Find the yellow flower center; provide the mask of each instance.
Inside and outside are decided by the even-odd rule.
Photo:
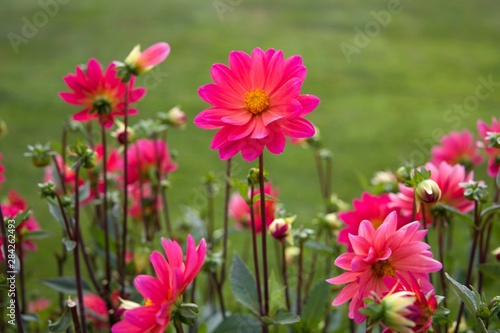
[[[374,226],[375,229],[378,229],[381,225],[383,223],[383,219],[381,219],[377,218],[379,219],[374,219],[371,221],[373,226]]]
[[[146,300],[144,305],[146,306],[150,306],[154,304],[149,298],[147,299]]]
[[[263,90],[259,88],[248,91],[245,95],[244,107],[255,115],[257,115],[261,113],[267,109],[269,105],[269,95]]]
[[[395,270],[395,269],[388,260],[381,260],[372,265],[372,272],[376,277],[381,278],[385,276],[396,277]]]

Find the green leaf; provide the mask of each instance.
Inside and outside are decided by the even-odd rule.
[[[303,243],[306,248],[309,248],[319,252],[319,253],[329,255],[333,255],[334,252],[333,249],[319,242],[309,240]]]
[[[77,244],[75,241],[68,239],[65,236],[63,239],[62,237],[62,242],[64,245],[67,251],[70,252],[74,250]]]
[[[468,215],[463,213],[454,207],[442,204],[439,204],[439,208],[440,207],[452,213],[457,216],[458,216],[468,223],[469,223],[470,226],[474,226],[474,221],[471,216]]]
[[[29,313],[27,314],[23,314],[21,315],[23,323],[24,322],[40,322],[40,319],[38,315],[33,313]]]
[[[75,295],[77,292],[76,283],[76,279],[72,277],[59,277],[55,278],[47,279],[42,279],[41,282],[47,286],[57,291],[62,293]],[[84,292],[92,292],[90,285],[84,280],[82,280],[82,287]]]
[[[60,208],[56,203],[49,201],[49,211],[54,218],[60,223],[64,230],[66,230],[65,224],[64,220],[63,215]]]
[[[302,318],[301,323],[301,327],[308,328],[304,331],[313,332],[318,330],[318,326],[323,318],[324,313],[325,305],[330,296],[329,287],[328,283],[325,281],[319,281],[312,289],[307,298],[301,314]]]
[[[280,309],[281,310],[278,310],[275,316],[271,318],[272,317],[264,317],[263,319],[266,324],[288,325],[289,325],[300,322],[300,316],[297,315],[288,311]]]
[[[233,257],[233,262],[230,274],[230,287],[233,294],[237,301],[249,309],[257,315],[259,312],[259,305],[257,291],[256,282],[254,277],[248,268],[243,262],[236,252]]]
[[[50,237],[52,234],[52,233],[47,231],[41,230],[37,230],[33,231],[30,231],[26,232],[23,236],[23,240],[28,239],[42,239]]]
[[[70,312],[66,309],[62,316],[61,317],[57,322],[53,323],[49,320],[48,322],[49,322],[48,328],[50,333],[55,333],[64,332],[71,327],[72,320]]]
[[[279,310],[277,309],[285,308],[286,306],[285,290],[285,286],[281,283],[276,280],[275,276],[273,271],[269,279],[269,295],[270,313],[272,314]]]
[[[487,332],[487,328],[486,328],[484,323],[482,319],[480,318],[476,318],[475,332],[478,333],[482,333]]]
[[[233,182],[237,188],[240,195],[243,198],[247,201],[248,199],[248,190],[249,188],[247,184],[239,180],[238,178],[234,177],[232,178]]]
[[[254,317],[248,315],[240,314],[234,314],[222,322],[212,333],[232,333],[236,332],[241,333],[258,333],[262,332],[262,327],[258,319]]]
[[[469,289],[455,280],[447,273],[445,273],[446,277],[451,284],[452,288],[456,295],[460,298],[467,308],[471,314],[475,317],[478,308],[478,304],[476,303],[476,299],[473,291]]]
[[[491,214],[495,212],[500,210],[500,205],[493,205],[483,210],[480,215],[481,219],[482,219],[490,214]],[[499,174],[500,176],[500,173]]]

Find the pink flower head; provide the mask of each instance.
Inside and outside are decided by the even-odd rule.
[[[488,132],[500,133],[500,120],[493,117],[492,120],[491,127],[483,121],[478,119],[477,126],[478,130],[485,143],[484,146],[485,151],[489,158],[488,163],[488,167],[487,172],[490,177],[496,177],[499,171],[500,167],[500,149],[493,147],[488,147],[489,143],[486,137],[488,136]]]
[[[400,208],[389,208],[390,199],[386,193],[378,196],[366,192],[362,194],[361,199],[353,199],[353,210],[341,212],[338,214],[338,218],[342,220],[346,226],[346,227],[339,231],[338,242],[348,245],[348,250],[352,252],[352,246],[349,241],[349,234],[357,235],[360,223],[364,220],[370,221],[376,230],[380,226],[387,216],[393,211],[397,211],[398,228],[411,222],[409,216],[399,214]]]
[[[389,289],[391,293],[402,291],[407,291],[412,293],[415,297],[415,302],[408,308],[409,312],[405,317],[416,324],[412,328],[413,332],[427,332],[432,324],[432,316],[436,310],[438,305],[434,290],[424,292],[419,281],[410,272],[407,279],[400,275],[396,278],[388,277],[384,277],[384,282]]]
[[[461,132],[452,132],[441,138],[441,145],[433,147],[431,151],[431,163],[438,165],[443,161],[444,161],[451,165],[460,164],[464,165],[469,170],[483,162],[483,158],[477,151],[477,144],[472,134],[468,130],[464,130]]]
[[[102,298],[95,294],[91,293],[85,293],[83,296],[83,301],[86,313],[87,322],[92,324],[98,329],[103,329],[107,328],[108,324],[108,311],[107,306],[105,302]]]
[[[337,306],[351,300],[349,307],[349,318],[354,319],[356,323],[360,323],[366,318],[358,310],[364,306],[363,299],[370,296],[374,292],[379,295],[389,290],[383,281],[384,276],[395,277],[399,274],[407,279],[410,271],[422,284],[426,292],[433,288],[428,281],[428,273],[439,271],[442,267],[441,263],[433,259],[432,254],[429,250],[430,246],[422,240],[428,230],[419,230],[421,224],[417,221],[412,222],[397,230],[397,212],[391,212],[377,230],[373,227],[373,223],[367,220],[361,222],[357,235],[348,235],[354,252],[343,253],[335,261],[335,265],[347,271],[347,272],[326,281],[332,284],[347,284],[340,292],[331,304]]]
[[[16,240],[17,244],[21,244],[23,250],[33,252],[37,251],[38,247],[34,240],[25,238],[25,235],[35,231],[41,230],[39,223],[34,217],[31,212],[26,220],[21,222],[16,221]],[[26,201],[16,192],[14,190],[10,190],[7,196],[7,201],[0,204],[5,219],[13,219],[20,213],[28,209]],[[3,244],[3,240],[0,236],[0,248]],[[3,260],[2,252],[0,252],[0,261]],[[26,251],[22,253],[26,256]]]
[[[140,180],[144,182],[152,180],[152,177],[156,177],[157,167],[159,166],[160,175],[165,175],[174,171],[177,169],[177,164],[172,161],[167,144],[161,140],[139,139],[137,142],[129,146],[127,153],[128,157],[128,185]]]
[[[256,47],[250,56],[243,51],[232,51],[229,56],[229,67],[222,64],[213,64],[211,74],[214,83],[201,86],[198,92],[201,98],[213,106],[199,113],[194,120],[197,126],[204,129],[219,129],[212,141],[211,148],[219,150],[220,159],[228,159],[240,152],[245,160],[251,161],[261,155],[265,146],[273,154],[280,154],[284,149],[287,136],[294,138],[305,138],[313,136],[315,132],[313,125],[303,117],[311,112],[319,103],[319,97],[299,93],[306,74],[306,69],[300,56],[293,56],[284,60],[283,52],[272,49],[265,51]]]
[[[206,245],[203,238],[197,247],[193,238],[188,234],[186,257],[184,261],[181,247],[177,242],[162,238],[163,247],[166,254],[166,258],[156,250],[150,256],[151,263],[156,273],[156,277],[144,275],[140,275],[136,277],[134,282],[137,289],[146,300],[146,305],[125,311],[123,320],[112,327],[112,333],[131,333],[164,332],[170,321],[170,316],[174,306],[187,287],[193,280],[202,268],[206,254]]]
[[[450,165],[446,162],[442,162],[437,166],[429,162],[423,167],[431,172],[430,179],[435,181],[441,190],[441,197],[437,203],[430,205],[430,209],[427,210],[426,216],[429,222],[432,218],[431,210],[441,203],[455,208],[464,213],[470,212],[474,208],[474,203],[464,197],[464,188],[459,185],[463,182],[468,182],[473,179],[473,171],[467,174],[464,166],[459,164],[454,165]],[[396,194],[389,194],[390,200],[389,207],[396,208],[400,208],[402,213],[410,215],[412,213],[414,196],[414,188],[410,188],[400,184],[399,186],[400,192]]]
[[[84,71],[81,67],[76,67],[76,74],[69,74],[63,78],[69,88],[73,90],[72,92],[61,92],[60,97],[66,102],[70,104],[84,106],[85,108],[79,112],[73,115],[73,120],[83,122],[99,119],[100,124],[107,129],[111,128],[113,124],[113,118],[117,116],[124,116],[125,112],[125,94],[128,83],[129,90],[128,99],[129,105],[138,101],[145,95],[146,90],[143,88],[133,88],[134,82],[133,78],[127,83],[123,83],[117,76],[117,72],[114,64],[110,64],[104,73],[99,62],[94,59],[90,59]],[[128,109],[127,114],[132,115],[137,114],[137,109]]]
[[[125,62],[132,70],[136,74],[140,74],[148,71],[165,60],[170,52],[170,45],[164,42],[160,42],[151,46],[142,52],[140,50],[140,46],[138,45],[134,48],[125,61]]]
[[[250,209],[245,199],[238,193],[233,193],[230,199],[229,206],[229,216],[235,220],[239,226],[251,227]],[[276,200],[265,199],[266,215],[266,226],[269,226],[273,222],[276,208]],[[262,231],[262,222],[260,200],[256,200],[254,203],[254,209],[255,229],[258,234]],[[264,193],[274,198],[278,198],[279,191],[277,188],[273,188],[272,182],[266,182],[264,189]],[[258,196],[259,192],[258,190],[254,192],[254,196]],[[250,193],[248,193],[248,197],[250,197]]]
[[[37,314],[41,313],[51,305],[51,301],[49,299],[43,298],[40,298],[28,301],[28,305],[27,305],[29,313],[33,313]]]
[[[3,155],[4,154],[0,153],[0,183],[6,182],[5,181],[4,171],[5,169],[2,163]]]

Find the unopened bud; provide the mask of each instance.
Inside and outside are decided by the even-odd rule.
[[[417,206],[417,210],[419,208],[421,203],[425,204],[429,204],[436,203],[441,197],[441,191],[438,185],[435,181],[430,179],[426,179],[418,183],[415,189],[415,198]]]
[[[185,129],[186,123],[187,118],[185,113],[177,106],[175,106],[167,112],[165,114],[164,112],[158,113],[158,117],[163,124],[172,126],[173,127],[181,129]]]
[[[122,121],[116,120],[115,123],[117,126],[116,130],[111,133],[112,136],[116,138],[119,143],[119,144],[124,145],[127,140],[129,144],[130,143],[134,141],[134,131],[129,125],[125,130],[125,125]]]
[[[412,312],[409,307],[413,305],[416,299],[415,294],[407,291],[401,291],[385,296],[381,301],[381,305],[384,310],[381,321],[385,326],[395,332],[406,332],[413,331],[408,328],[417,326],[414,322],[406,317]]]
[[[56,188],[55,184],[49,181],[49,182],[37,184],[40,189],[41,193],[41,198],[55,198],[56,194]]]
[[[280,241],[281,241],[286,238],[290,241],[289,242],[293,244],[293,237],[291,237],[291,225],[295,219],[295,215],[290,217],[282,218],[275,219],[269,226],[269,231],[271,235],[271,236]]]
[[[33,165],[37,167],[43,167],[48,166],[51,160],[51,156],[54,154],[49,144],[45,145],[37,144],[35,145],[28,145],[28,152],[24,153],[24,157],[31,157]]]

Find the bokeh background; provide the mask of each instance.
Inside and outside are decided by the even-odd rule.
[[[103,64],[124,59],[136,43],[145,47],[158,41],[168,41],[172,50],[167,60],[152,73],[138,79],[138,84],[148,88],[148,94],[138,105],[141,114],[130,122],[149,117],[178,105],[187,113],[189,120],[186,131],[170,131],[170,147],[176,151],[179,168],[171,178],[173,187],[170,196],[173,219],[179,218],[182,205],[192,205],[202,178],[208,171],[223,172],[225,165],[209,147],[214,132],[204,131],[191,124],[194,116],[208,106],[196,95],[198,87],[211,81],[209,73],[212,63],[226,63],[230,50],[251,51],[254,47],[282,49],[286,57],[300,53],[308,70],[302,92],[320,96],[321,104],[308,118],[319,127],[324,146],[333,152],[333,191],[348,202],[362,193],[363,183],[379,170],[394,170],[407,159],[422,164],[428,159],[430,147],[438,143],[439,136],[453,130],[468,129],[476,133],[475,125],[478,118],[488,121],[500,111],[500,2],[492,0],[418,1],[377,0],[373,1],[334,0],[151,0],[147,1],[3,0],[0,9],[0,117],[6,121],[10,133],[0,140],[7,180],[1,192],[14,188],[27,198],[43,228],[56,231],[58,226],[49,214],[45,203],[39,199],[37,184],[43,178],[43,171],[32,166],[29,160],[23,157],[27,145],[60,140],[63,121],[79,109],[63,102],[57,94],[66,89],[62,77],[93,56]],[[266,155],[266,165],[274,184],[280,188],[280,200],[298,216],[298,223],[308,224],[322,205],[311,151],[288,145],[284,153],[278,156]],[[40,242],[40,252],[28,258],[29,274],[44,277],[55,276],[53,254],[58,247],[59,234],[55,232],[54,237]],[[255,165],[237,158],[240,179]],[[488,89],[480,88],[480,94],[490,94],[480,99],[477,90],[484,80],[492,82]]]

